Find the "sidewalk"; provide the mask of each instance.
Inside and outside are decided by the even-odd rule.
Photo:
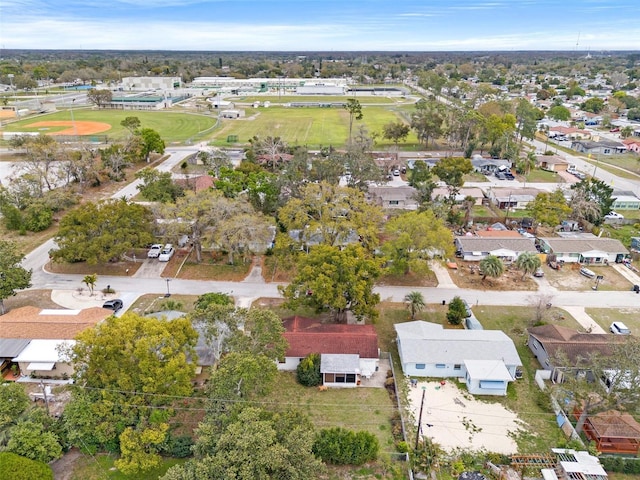
[[[558,306],[556,307],[563,309],[573,316],[573,317],[588,333],[603,334],[608,333],[599,325],[585,312],[585,308],[580,306]]]

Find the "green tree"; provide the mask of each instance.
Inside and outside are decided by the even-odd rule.
[[[212,374],[209,391],[209,397],[214,404],[218,403],[224,410],[232,410],[234,406],[230,401],[235,401],[239,399],[250,400],[268,393],[272,390],[277,374],[277,367],[274,360],[263,355],[255,355],[244,352],[231,352],[223,357]]]
[[[568,121],[571,117],[571,113],[569,109],[561,105],[555,105],[548,110],[547,116],[552,119],[558,121]]]
[[[96,284],[98,279],[98,275],[96,274],[85,275],[82,281],[82,283],[86,285],[89,289],[90,291],[90,295],[93,296],[94,290]]]
[[[233,165],[227,153],[221,150],[217,149],[212,152],[204,150],[199,151],[196,156],[197,160],[207,167],[211,169],[210,173],[215,177],[219,177],[221,169],[224,168],[232,169]]]
[[[425,147],[428,147],[430,141],[434,141],[442,135],[444,122],[445,118],[442,106],[439,102],[421,100],[416,103],[416,109],[411,116],[411,128],[413,128],[419,140],[425,144]]]
[[[459,296],[455,296],[449,304],[448,310],[446,316],[448,322],[453,325],[457,325],[461,324],[463,320],[466,316],[466,308],[463,301]]]
[[[342,245],[349,242],[352,237],[357,236],[364,247],[371,250],[377,245],[378,228],[382,220],[382,213],[379,208],[370,204],[365,198],[361,191],[347,187],[340,187],[323,183],[318,184],[309,184],[302,188],[300,198],[292,198],[278,211],[278,220],[287,231],[298,230],[298,236],[297,241],[303,246],[308,246],[313,240],[325,245],[335,246]]]
[[[436,186],[430,169],[426,162],[420,160],[415,161],[413,169],[411,169],[409,177],[409,185],[416,189],[416,199],[421,206],[431,202],[432,193]]]
[[[344,107],[347,111],[349,115],[349,143],[351,143],[352,137],[353,124],[354,120],[360,120],[363,118],[362,107],[359,101],[355,99],[348,99]]]
[[[228,294],[216,292],[211,292],[200,295],[194,303],[194,309],[199,310],[205,311],[210,305],[233,305],[233,299]]]
[[[599,212],[592,211],[592,213],[585,216],[585,219],[594,224],[599,225],[602,223],[604,215],[608,214],[612,209],[613,204],[616,199],[612,196],[614,188],[607,184],[603,181],[592,178],[587,178],[570,186],[574,193],[572,197],[580,196],[587,201],[595,202],[599,208]]]
[[[133,248],[140,247],[152,242],[154,238],[152,234],[154,222],[153,216],[150,210],[144,206],[121,199],[101,201],[97,203],[89,202],[71,211],[61,219],[59,229],[55,239],[58,248],[50,252],[51,258],[55,261],[80,262],[85,261],[90,264],[103,263],[121,258],[125,253]]]
[[[515,263],[517,268],[523,272],[522,280],[524,280],[527,274],[533,274],[536,270],[540,268],[541,264],[540,257],[534,252],[522,252],[517,258]]]
[[[552,226],[556,226],[571,213],[571,208],[569,207],[562,191],[559,189],[553,192],[544,192],[538,193],[536,197],[527,207],[527,209],[536,222],[542,224]]]
[[[585,111],[597,114],[604,110],[605,106],[604,100],[596,97],[588,99],[580,105],[581,109]]]
[[[53,472],[50,466],[43,462],[39,462],[31,459],[8,452],[0,452],[0,478],[15,480],[54,480]]]
[[[120,122],[121,126],[125,127],[131,134],[136,134],[139,130],[141,126],[141,122],[138,117],[134,116],[128,116]]]
[[[385,232],[389,235],[389,239],[382,245],[382,249],[387,259],[391,262],[388,268],[391,273],[398,275],[407,274],[412,272],[423,273],[429,271],[428,261],[435,256],[446,258],[453,254],[453,236],[442,220],[437,218],[431,209],[423,212],[408,212],[393,218],[385,224]]]
[[[160,445],[165,441],[169,426],[165,423],[161,423],[152,426],[139,429],[128,427],[124,430],[120,436],[120,444],[121,454],[120,458],[113,463],[123,474],[128,476],[151,470],[159,466],[162,461],[159,453]]]
[[[633,127],[629,125],[627,125],[620,130],[620,137],[624,139],[631,137],[633,134]]]
[[[107,89],[98,89],[92,88],[87,91],[87,100],[91,103],[95,104],[99,108],[103,105],[110,103],[112,100],[112,92]]]
[[[479,272],[483,275],[482,280],[483,281],[488,277],[495,278],[499,278],[504,272],[504,265],[503,261],[499,258],[493,255],[489,255],[481,260],[479,264]]]
[[[142,128],[140,131],[140,137],[142,141],[142,150],[141,154],[143,159],[147,162],[149,162],[149,157],[152,152],[163,154],[165,150],[165,143],[160,136],[158,132],[152,129],[148,128]]]
[[[585,95],[585,91],[579,85],[577,81],[573,80],[571,80],[568,84],[566,89],[565,89],[564,93],[567,99],[571,99],[575,96],[583,96]]]
[[[313,448],[314,454],[319,457],[326,463],[341,465],[359,465],[376,460],[379,448],[379,443],[377,438],[374,434],[364,431],[355,432],[339,427],[335,427],[328,429],[324,429],[317,433]]]
[[[581,412],[575,428],[578,433],[582,432],[586,418],[597,413],[612,410],[635,412],[639,405],[640,393],[640,341],[637,337],[630,336],[625,342],[612,344],[608,354],[596,354],[570,359],[561,353],[553,360],[559,369],[563,370],[562,383],[555,384],[554,389],[557,399],[566,399],[571,406],[576,406]]]
[[[142,183],[136,186],[144,199],[148,201],[156,201],[164,203],[175,202],[176,198],[184,195],[184,188],[173,181],[171,172],[162,172],[148,167],[138,171],[135,175],[137,179],[141,179]]]
[[[22,384],[11,382],[0,384],[0,431],[4,430],[7,426],[14,424],[19,417],[27,410],[31,403],[29,398]]]
[[[351,244],[344,248],[325,245],[319,245],[311,250],[308,255],[300,257],[297,274],[290,284],[281,290],[287,300],[286,305],[293,310],[302,305],[314,307],[318,311],[330,311],[334,320],[341,323],[346,323],[348,310],[359,319],[367,317],[373,320],[378,314],[375,307],[380,300],[378,294],[373,293],[374,282],[380,273],[379,261],[368,256],[362,247]]]
[[[392,122],[388,123],[383,126],[383,138],[393,141],[396,149],[396,160],[398,157],[398,145],[400,141],[404,141],[407,137],[410,131],[410,126],[405,123],[401,121],[396,122]]]
[[[322,375],[320,370],[321,362],[320,363],[321,358],[318,353],[310,353],[299,362],[296,371],[296,377],[299,383],[304,386],[311,387],[317,386],[322,384]]]
[[[31,287],[31,281],[32,271],[24,269],[21,265],[24,257],[20,252],[16,243],[11,241],[4,240],[0,240],[0,308],[1,314],[5,314],[4,300],[12,296],[15,296],[18,290],[22,290]]]
[[[30,420],[26,420],[19,423],[11,429],[10,438],[6,447],[6,451],[34,460],[47,463],[62,456],[62,447],[56,434],[45,429],[42,423]]]
[[[448,157],[439,160],[431,170],[439,179],[446,183],[449,194],[449,199],[452,204],[461,187],[464,185],[464,175],[471,173],[474,170],[470,160],[460,157]]]
[[[413,291],[404,296],[404,300],[407,306],[411,313],[411,320],[415,320],[415,317],[417,313],[423,310],[426,304],[423,296],[421,292],[417,291]]]

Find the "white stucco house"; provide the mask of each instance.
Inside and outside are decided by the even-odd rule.
[[[456,255],[466,261],[480,261],[490,255],[496,256],[507,262],[514,262],[522,252],[527,252],[537,253],[534,239],[525,237],[511,238],[489,237],[459,236],[454,239],[456,250]]]
[[[465,383],[470,393],[480,395],[506,395],[508,383],[516,378],[516,369],[522,365],[514,343],[504,332],[496,330],[470,330],[444,329],[442,325],[421,321],[394,324],[396,332],[398,349],[404,375],[419,377],[457,378]]]
[[[545,237],[538,238],[538,242],[542,252],[555,255],[557,261],[562,261],[568,263],[595,264],[604,264],[608,263],[621,262],[629,252],[620,241],[616,239],[596,237],[592,235],[582,235],[574,238]]]
[[[70,377],[74,372],[74,368],[65,354],[65,349],[71,349],[76,342],[73,340],[51,340],[35,339],[30,342],[25,349],[21,351],[17,357],[13,358],[13,362],[19,364],[20,370],[24,375],[33,375],[37,377],[64,378]]]
[[[288,343],[288,348],[283,359],[278,364],[278,369],[285,371],[295,371],[298,365],[303,358],[312,353],[317,353],[321,355],[321,372],[325,381],[324,385],[345,387],[356,386],[361,378],[369,378],[379,369],[379,353],[377,333],[372,325],[336,324],[325,324],[316,319],[295,316],[282,320],[286,331],[283,335]]]

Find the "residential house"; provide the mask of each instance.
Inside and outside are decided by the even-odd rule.
[[[585,451],[576,451],[572,449],[552,449],[553,454],[556,456],[556,468],[542,468],[541,472],[543,480],[607,480],[608,476],[597,457],[591,455]]]
[[[561,381],[561,371],[557,369],[557,358],[561,355],[571,362],[577,362],[581,358],[586,358],[590,355],[597,354],[603,356],[611,355],[613,346],[627,341],[626,337],[608,334],[588,333],[582,333],[570,328],[551,324],[533,327],[528,329],[528,336],[527,345],[537,359],[543,369],[553,371],[552,380]]]
[[[402,368],[405,375],[421,377],[454,378],[463,379],[470,393],[485,395],[506,395],[508,383],[516,378],[516,368],[523,366],[513,342],[503,331],[493,330],[472,330],[444,329],[442,325],[421,321],[394,324],[397,335],[397,342]]]
[[[625,153],[627,149],[626,146],[621,143],[614,141],[602,139],[598,141],[578,140],[574,140],[571,145],[571,149],[575,150],[579,152],[594,155],[607,155]]]
[[[113,311],[98,307],[94,307],[81,310],[49,309],[42,309],[30,306],[13,309],[4,315],[0,316],[0,338],[11,339],[46,339],[71,340],[80,332],[95,325],[111,315]]]
[[[625,145],[627,151],[633,152],[639,154],[640,154],[640,140],[639,140],[635,138],[627,138],[622,141],[623,145]]]
[[[13,358],[18,356],[31,341],[28,339],[0,338],[0,382],[4,380],[15,380],[19,375],[18,365],[13,362]]]
[[[518,238],[485,238],[469,236],[459,236],[454,239],[456,250],[456,255],[466,261],[479,261],[490,255],[496,256],[507,262],[514,262],[520,254],[524,252],[528,252],[537,253],[534,239],[522,237]]]
[[[612,194],[614,201],[612,205],[612,210],[636,210],[640,209],[640,198],[638,198],[634,192],[630,191],[618,191],[614,190]]]
[[[367,194],[368,200],[372,203],[386,209],[401,209],[414,210],[418,208],[417,193],[416,189],[410,186],[369,186]]]
[[[31,375],[36,377],[67,378],[71,376],[74,370],[72,365],[66,355],[65,350],[72,348],[75,343],[75,340],[63,340],[37,339],[31,341],[12,361],[18,364],[22,375]]]
[[[321,363],[320,367],[322,378],[322,385],[329,387],[349,387],[353,388],[359,385],[360,367],[359,355],[355,354],[321,354]]]
[[[541,237],[537,240],[541,252],[554,255],[557,261],[562,261],[568,263],[595,264],[607,264],[611,262],[615,262],[620,263],[629,252],[619,240],[610,238],[601,238],[590,235],[583,236],[575,233],[570,238],[550,237]]]
[[[491,175],[495,173],[500,167],[506,168],[510,168],[513,163],[509,160],[503,159],[499,159],[485,158],[479,155],[474,155],[471,160],[473,166],[475,171],[487,175]]]
[[[536,163],[538,167],[544,170],[552,171],[556,172],[563,171],[567,171],[569,164],[566,160],[561,157],[557,155],[536,155]]]
[[[455,203],[459,204],[466,200],[467,197],[470,197],[474,199],[474,205],[482,205],[485,198],[483,191],[477,187],[462,187],[454,198]],[[435,199],[439,197],[442,198],[449,198],[449,190],[445,187],[436,187],[432,192],[432,198]]]
[[[379,363],[379,353],[377,333],[372,325],[348,324],[332,324],[322,323],[316,319],[295,316],[282,320],[285,330],[284,337],[287,341],[288,347],[284,358],[278,365],[279,370],[294,371],[302,359],[313,352],[322,355],[331,355],[326,359],[331,364],[324,365],[326,373],[348,373],[345,371],[340,372],[334,371],[338,364],[342,368],[354,364],[353,358],[357,358],[357,375],[356,384],[360,377],[369,378],[377,371]]]
[[[531,188],[513,188],[502,187],[494,188],[490,187],[486,193],[489,200],[501,210],[513,209],[514,210],[523,210],[527,208],[530,202],[534,201],[537,195],[542,192],[542,190]]]
[[[591,139],[591,132],[587,130],[579,129],[575,127],[555,126],[549,128],[549,138],[564,137],[571,140]]]

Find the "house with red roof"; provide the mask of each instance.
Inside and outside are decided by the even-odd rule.
[[[625,146],[627,150],[635,153],[640,154],[640,139],[636,138],[627,138],[622,141],[622,142]]]
[[[356,386],[361,377],[368,378],[378,369],[379,353],[377,333],[372,325],[348,324],[331,324],[323,323],[316,319],[295,316],[283,320],[285,331],[284,336],[289,346],[285,354],[285,359],[278,364],[278,370],[291,371],[295,370],[302,359],[312,353],[319,353],[325,365],[321,365],[325,385],[332,386]]]

